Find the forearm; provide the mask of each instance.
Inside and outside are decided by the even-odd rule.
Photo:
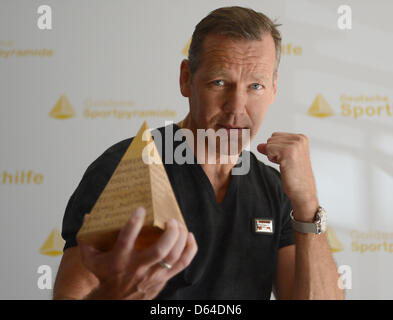
[[[344,291],[338,287],[339,276],[335,262],[328,244],[327,239],[325,234],[307,234],[295,232],[296,249],[295,264],[294,299],[344,299]],[[315,209],[308,209],[315,211]]]
[[[294,299],[344,299],[344,294],[343,290],[339,288],[338,283],[339,276],[336,265],[333,258],[325,234],[318,235],[314,234],[304,234],[296,232],[295,280],[294,285]]]

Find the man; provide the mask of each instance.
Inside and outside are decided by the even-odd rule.
[[[66,241],[65,251],[59,269],[54,290],[55,299],[174,299],[269,299],[272,288],[277,299],[342,299],[343,293],[338,286],[339,276],[325,236],[314,232],[316,216],[321,215],[309,155],[308,140],[303,134],[275,133],[266,142],[258,145],[258,151],[267,156],[269,160],[280,165],[281,174],[261,162],[251,153],[250,171],[244,175],[231,175],[234,164],[210,164],[202,161],[194,165],[164,165],[190,232],[186,231],[178,221],[170,220],[161,238],[152,246],[143,250],[134,250],[133,245],[144,221],[145,213],[143,208],[137,208],[121,231],[113,250],[101,252],[82,243],[76,243],[75,235],[82,223],[84,213],[89,212],[129,144],[130,138],[111,147],[89,167],[77,189],[69,201],[63,223],[63,236]],[[262,123],[269,105],[273,102],[276,94],[281,41],[280,34],[271,20],[262,14],[242,7],[230,7],[214,10],[196,26],[189,51],[189,59],[181,61],[180,88],[182,95],[189,99],[190,112],[182,122],[173,126],[175,131],[189,128],[196,136],[196,129],[231,129],[241,133],[245,129],[249,129],[251,139],[255,136]],[[293,208],[293,225],[296,230],[293,235],[290,212]],[[200,161],[199,155],[194,148],[195,155]]]

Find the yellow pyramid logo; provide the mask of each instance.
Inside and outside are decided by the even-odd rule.
[[[191,42],[191,38],[187,43],[185,47],[183,48],[182,53],[183,55],[187,57],[188,56],[188,52],[190,47]]]
[[[143,228],[134,245],[138,249],[144,248],[155,242],[165,227],[165,223],[171,218],[175,218],[185,224],[160,156],[146,122],[144,122],[138,133],[134,138],[92,209],[77,235],[78,240],[92,245],[101,250],[108,250],[114,245],[119,231],[127,221],[134,210],[140,206],[144,207],[147,213]]]
[[[54,228],[40,249],[39,252],[44,255],[55,256],[62,255],[65,242],[61,236],[60,231],[59,233],[58,229]]]
[[[326,234],[329,245],[330,248],[332,252],[339,252],[345,249],[343,245],[331,227],[327,227]]]
[[[66,97],[65,95],[62,95],[57,102],[50,112],[49,114],[52,118],[59,119],[65,119],[75,117],[75,112],[69,101]]]
[[[334,112],[330,105],[329,105],[324,97],[320,94],[318,94],[314,100],[311,106],[308,110],[308,115],[321,118],[328,117],[334,115]]]

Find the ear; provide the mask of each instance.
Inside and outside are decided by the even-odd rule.
[[[180,74],[179,81],[181,94],[185,97],[189,97],[190,95],[191,78],[191,74],[189,65],[189,61],[185,58],[181,63],[180,70]]]

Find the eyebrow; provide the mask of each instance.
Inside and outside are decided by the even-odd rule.
[[[268,81],[269,79],[266,75],[262,74],[253,74],[249,77],[256,81]]]
[[[218,69],[214,70],[214,69],[206,72],[205,75],[206,78],[215,77],[230,77],[230,73],[223,69]],[[267,76],[261,73],[254,73],[250,75],[248,77],[254,81],[268,81],[269,79]]]

